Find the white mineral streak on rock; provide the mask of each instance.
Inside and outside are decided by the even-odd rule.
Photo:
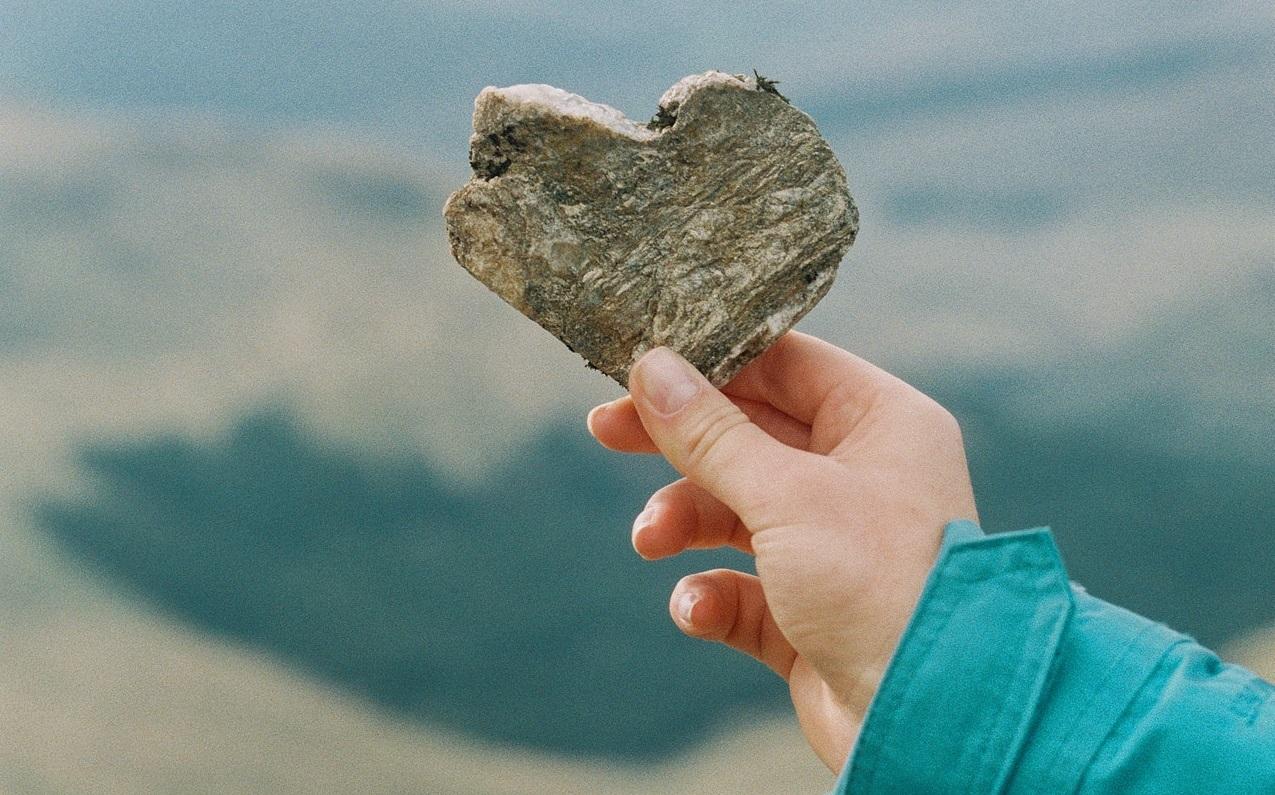
[[[714,85],[728,85],[739,88],[756,89],[756,83],[755,78],[729,74],[716,70],[711,70],[705,73],[686,76],[669,88],[661,97],[659,101],[659,106],[670,110],[675,110],[695,91]]]
[[[521,84],[502,88],[490,86],[483,89],[475,100],[475,115],[485,103],[497,98],[521,110],[531,108],[552,114],[591,121],[603,127],[635,140],[649,140],[656,137],[657,133],[628,119],[620,110],[604,104],[593,102],[576,94],[545,84]]]
[[[470,151],[473,179],[450,197],[444,209],[452,251],[460,263],[502,298],[558,337],[590,364],[625,386],[631,365],[652,346],[668,345],[720,386],[801,318],[831,287],[837,266],[856,236],[859,219],[841,167],[809,117],[794,108],[766,80],[712,71],[681,79],[662,96],[656,118],[646,126],[633,123],[615,109],[544,84],[483,89],[476,100]]]

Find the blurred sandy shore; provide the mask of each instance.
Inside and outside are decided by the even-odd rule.
[[[29,793],[246,792],[297,793],[420,793],[504,795],[519,793],[595,793],[599,795],[678,792],[823,793],[834,780],[803,742],[794,721],[771,717],[750,722],[750,728],[714,737],[681,758],[656,766],[630,768],[568,759],[493,746],[399,721],[354,698],[257,654],[233,648],[164,619],[115,602],[69,598],[39,611],[0,608],[6,645],[0,660],[0,704],[4,704],[4,730],[0,732],[0,791]]]

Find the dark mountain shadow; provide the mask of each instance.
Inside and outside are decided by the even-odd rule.
[[[1162,621],[1213,647],[1275,619],[1275,403],[1266,389],[1275,367],[1269,320],[1275,313],[1275,269],[1267,268],[1230,286],[1184,303],[1101,355],[1081,354],[1054,367],[1014,373],[940,374],[930,391],[963,420],[981,518],[987,529],[1004,530],[1044,524],[1052,526],[1073,576],[1099,596]],[[1068,420],[1058,406],[1084,407]]]
[[[641,562],[628,546],[628,523],[650,492],[673,476],[660,461],[607,454],[576,428],[551,427],[471,492],[450,491],[425,460],[359,460],[305,435],[283,410],[247,416],[220,444],[171,437],[85,448],[81,464],[103,487],[89,503],[45,502],[39,521],[69,552],[158,606],[212,631],[271,653],[402,713],[490,739],[568,753],[646,760],[679,750],[738,707],[783,704],[785,688],[761,667],[724,649],[682,637],[667,620],[666,597],[679,575],[718,565],[748,566],[737,554],[717,553],[655,564]],[[1006,407],[1028,398],[1049,406],[1061,384],[1076,386],[1074,373],[939,375],[934,384],[919,383],[963,419],[983,524],[993,531],[1051,524],[1075,578],[1097,594],[1215,644],[1275,619],[1270,570],[1275,559],[1275,453],[1222,436],[1194,450],[1161,443],[1166,428],[1202,423],[1198,401],[1149,381],[1083,421],[1026,420]],[[1104,377],[1127,369],[1117,356]]]
[[[1170,398],[1159,402],[1148,400],[1090,424],[1029,427],[1001,412],[997,396],[1042,390],[1038,379],[983,379],[976,389],[938,389],[933,392],[963,420],[981,522],[992,532],[1050,525],[1073,577],[1096,595],[1163,622],[1214,646],[1275,620],[1275,454],[1257,461],[1250,455],[1223,445],[1184,452],[1155,442],[1191,408]]]
[[[641,561],[628,545],[629,523],[650,492],[673,474],[653,458],[635,459],[606,452],[574,427],[549,429],[473,492],[449,491],[425,461],[360,461],[309,438],[280,410],[246,417],[222,443],[209,446],[176,436],[86,448],[81,462],[102,486],[98,499],[85,503],[47,502],[40,509],[41,524],[71,553],[160,607],[211,631],[263,650],[400,712],[492,740],[570,753],[642,759],[679,750],[727,713],[744,705],[779,705],[787,690],[768,671],[728,650],[681,636],[666,616],[666,599],[678,577],[698,567],[748,564],[735,553],[696,553],[691,560],[652,564]]]

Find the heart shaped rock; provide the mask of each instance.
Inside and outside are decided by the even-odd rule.
[[[470,157],[474,177],[448,199],[444,211],[453,255],[472,275],[625,387],[630,366],[646,351],[661,344],[678,351],[716,385],[723,384],[803,316],[830,289],[837,266],[856,236],[859,219],[842,168],[808,116],[790,105],[766,79],[712,71],[682,79],[664,94],[653,122],[639,126],[612,108],[543,84],[484,89],[476,99]]]

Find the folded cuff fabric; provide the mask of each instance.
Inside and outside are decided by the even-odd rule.
[[[1093,597],[1071,583],[1047,528],[987,536],[970,521],[948,524],[941,552],[837,785],[836,793],[1247,792],[1275,793],[1275,688],[1246,670],[1223,663],[1187,636]]]

